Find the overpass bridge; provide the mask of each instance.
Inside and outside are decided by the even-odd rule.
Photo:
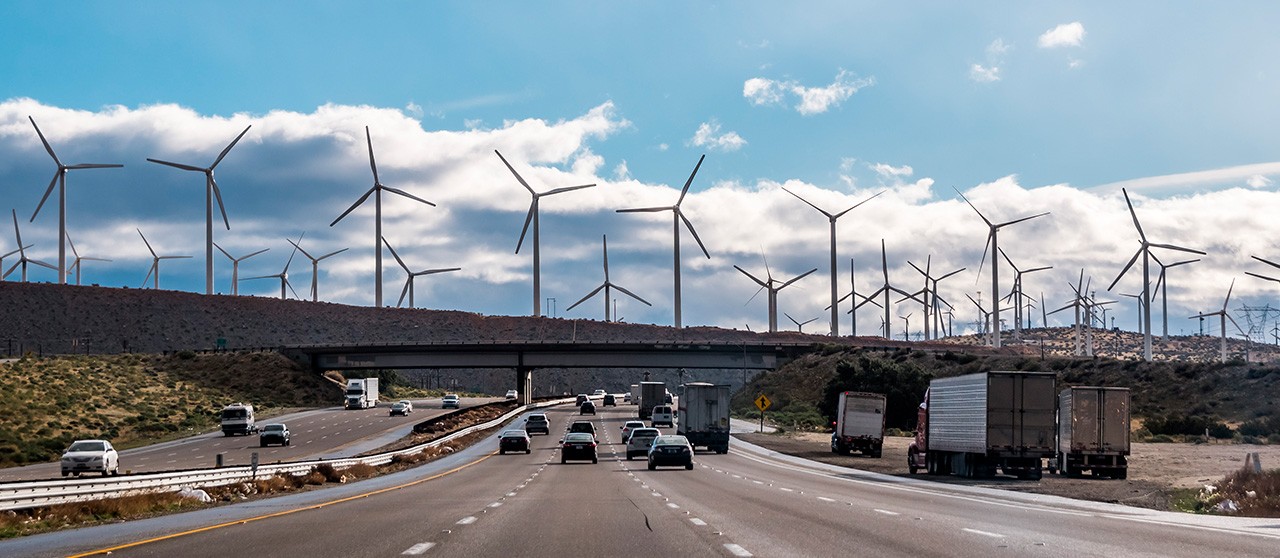
[[[528,341],[476,341],[468,342],[394,344],[338,344],[285,346],[280,350],[283,354],[316,372],[335,370],[485,368],[514,370],[521,400],[527,402],[532,393],[532,371],[542,368],[658,368],[772,370],[811,350],[811,343],[745,342],[678,342],[664,341],[642,342]]]

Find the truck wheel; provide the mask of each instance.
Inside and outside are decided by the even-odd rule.
[[[693,465],[691,461],[690,463],[686,464],[685,469],[687,470],[691,470],[693,469]]]
[[[1114,470],[1113,478],[1121,480],[1127,479],[1127,468],[1119,468]]]
[[[531,452],[531,450],[527,448],[525,451],[526,454],[530,454]]]
[[[505,451],[504,449],[500,449],[500,455],[505,455]]]
[[[873,450],[870,455],[870,457],[875,458],[881,458],[882,456],[882,450],[878,449],[877,450]]]

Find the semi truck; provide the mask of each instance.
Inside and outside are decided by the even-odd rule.
[[[835,428],[831,440],[831,449],[833,453],[846,455],[856,450],[862,455],[877,458],[881,457],[885,423],[886,395],[874,393],[846,391],[839,394]]]
[[[257,431],[253,406],[237,402],[226,406],[222,409],[220,419],[221,429],[224,436],[243,435],[250,435]]]
[[[650,418],[654,407],[665,404],[665,400],[666,388],[664,382],[640,382],[639,419],[646,420]]]
[[[1130,392],[1129,388],[1109,387],[1073,386],[1062,390],[1058,397],[1058,441],[1056,465],[1062,475],[1077,477],[1087,470],[1094,476],[1127,479],[1127,457],[1130,452]]]
[[[1042,474],[1042,460],[1055,457],[1056,405],[1055,375],[1051,373],[990,371],[931,381],[919,410],[915,439],[908,448],[908,463],[911,474],[923,469],[934,475],[954,474],[969,477],[987,477],[999,472],[1023,479],[1040,479]]]
[[[685,436],[693,447],[705,447],[719,454],[726,454],[729,449],[730,432],[729,425],[731,385],[716,385],[704,382],[693,382],[684,384],[683,394],[678,400],[678,419],[676,433]]]
[[[354,378],[347,380],[347,385],[345,393],[345,409],[364,409],[372,407],[376,407],[379,399],[378,378]]]

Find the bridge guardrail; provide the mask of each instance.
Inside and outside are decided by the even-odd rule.
[[[360,463],[375,466],[389,464],[397,455],[410,455],[451,441],[466,435],[498,426],[529,410],[547,407],[573,401],[567,398],[521,406],[491,421],[461,429],[437,439],[407,448],[368,456],[278,463],[256,466],[235,466],[219,468],[139,474],[91,479],[24,481],[0,485],[0,510],[12,510],[117,497],[156,491],[175,491],[203,486],[218,486],[282,474],[301,475],[324,463],[340,470]]]

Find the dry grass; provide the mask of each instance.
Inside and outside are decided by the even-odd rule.
[[[1227,475],[1216,485],[1212,485],[1200,491],[1196,500],[1189,505],[1193,509],[1186,510],[1202,513],[1220,513],[1253,517],[1280,517],[1280,469],[1257,472],[1246,468]]]
[[[193,500],[184,498],[173,492],[156,492],[108,499],[5,512],[0,515],[0,538],[8,538],[72,527],[78,527],[107,522],[138,519],[160,514],[197,508],[205,505]]]

